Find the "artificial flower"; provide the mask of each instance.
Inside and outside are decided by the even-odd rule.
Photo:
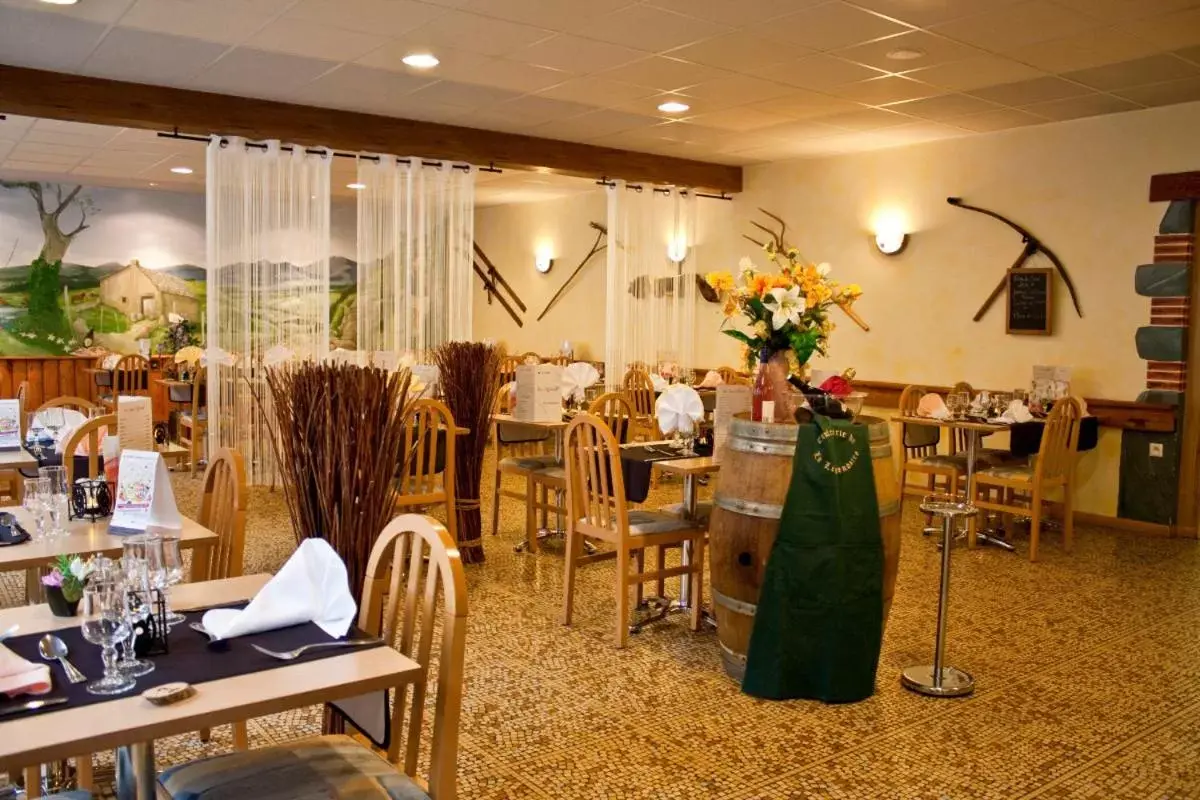
[[[727,272],[711,272],[706,275],[705,279],[706,283],[719,293],[723,294],[732,291],[735,285],[734,279],[731,273]]]
[[[82,583],[91,575],[94,570],[94,566],[91,561],[85,562],[77,556],[71,561],[69,569],[71,576]]]
[[[739,263],[739,270],[742,272],[752,271],[756,269],[755,265],[749,257],[742,257]]]
[[[816,270],[817,274],[823,278],[829,275],[832,269],[831,265],[827,262],[822,262],[816,266]]]
[[[176,325],[182,323],[185,319],[179,314],[174,312],[170,312],[167,317],[169,324]]]
[[[770,297],[774,300],[772,312],[772,325],[775,330],[780,330],[789,324],[796,324],[806,309],[806,302],[801,296],[799,287],[793,287],[789,289],[777,288],[771,290]]]
[[[753,297],[760,298],[765,298],[771,285],[771,280],[770,276],[760,274],[756,274],[750,279],[749,284],[750,291]]]
[[[852,386],[846,378],[840,375],[834,375],[821,384],[819,388],[833,396],[840,398],[848,396],[852,390]]]
[[[41,578],[42,584],[46,586],[61,588],[63,584],[64,576],[57,566]]]

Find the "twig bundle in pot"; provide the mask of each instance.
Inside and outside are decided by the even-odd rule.
[[[478,563],[484,560],[480,503],[480,485],[482,477],[484,455],[496,395],[500,384],[501,354],[496,346],[475,342],[451,342],[440,345],[434,352],[444,398],[458,426],[469,429],[469,433],[456,437],[456,452],[455,497],[459,551],[465,563]]]
[[[403,444],[410,413],[408,369],[390,373],[378,368],[341,364],[304,362],[266,369],[276,427],[274,446],[296,541],[314,537],[326,539],[347,565],[353,597],[360,597],[369,556],[376,537],[394,513],[396,490],[393,480],[398,463],[407,467]]]

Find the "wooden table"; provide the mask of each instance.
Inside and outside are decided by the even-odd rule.
[[[552,432],[554,440],[554,459],[560,465],[564,464],[565,452],[565,429],[570,425],[570,421],[564,421],[561,417],[556,421],[533,422],[521,420],[510,414],[493,414],[492,419],[495,423],[520,425],[544,429]],[[543,516],[543,528],[534,533],[540,540],[554,536],[565,536],[565,531],[562,524],[561,511],[563,504],[562,490],[556,490],[556,505],[560,510],[556,529],[548,529],[549,521]],[[520,543],[514,548],[516,552],[527,552],[531,544],[527,540]],[[587,550],[591,545],[585,540],[584,546]]]
[[[23,447],[17,450],[0,451],[0,470],[8,470],[37,469],[39,464],[36,458]]]
[[[82,556],[101,554],[112,557],[120,557],[123,551],[123,543],[128,537],[108,533],[110,517],[93,522],[85,520],[70,520],[68,534],[64,536],[44,537],[18,545],[0,548],[0,571],[26,570],[27,599],[33,602],[40,600],[41,592],[38,570],[58,556],[75,554]],[[193,549],[192,576],[207,575],[211,550],[218,540],[217,534],[184,515],[181,530],[177,532],[154,528],[148,530],[179,535],[181,549]],[[14,515],[22,526],[31,531],[36,527],[29,513],[19,506],[0,509]]]
[[[199,684],[194,698],[169,706],[154,706],[136,694],[115,700],[0,722],[0,764],[35,765],[114,748],[125,750],[118,762],[133,763],[137,800],[155,799],[154,740],[315,704],[402,686],[420,677],[420,665],[388,646],[363,650],[351,649],[344,654],[256,673]],[[216,581],[181,585],[172,589],[172,605],[179,609],[197,609],[251,598],[271,576],[259,574]],[[22,635],[76,626],[78,619],[52,617],[46,605],[0,610],[0,628],[19,623]]]
[[[715,456],[697,456],[671,460],[654,462],[654,466],[662,471],[682,476],[683,501],[680,508],[683,518],[692,521],[698,520],[698,493],[696,484],[699,477],[718,473],[720,469],[720,460]],[[679,607],[690,608],[690,581],[681,579]],[[689,541],[683,543],[681,559],[683,565],[690,564],[693,544]]]

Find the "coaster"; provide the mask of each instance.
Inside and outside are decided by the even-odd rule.
[[[196,694],[195,688],[189,684],[181,682],[166,684],[151,688],[142,693],[143,697],[153,704],[161,706],[170,705],[187,699]]]

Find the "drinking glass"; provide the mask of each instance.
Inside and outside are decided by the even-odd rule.
[[[65,424],[65,418],[62,408],[53,407],[44,409],[40,412],[42,423],[50,433],[55,443],[58,441],[58,432]]]
[[[124,580],[124,604],[125,618],[130,630],[123,644],[123,655],[118,666],[122,673],[132,677],[144,676],[155,670],[155,665],[150,661],[137,658],[135,651],[135,642],[139,633],[145,632],[149,615],[153,613],[148,566],[145,558],[126,555],[121,560],[121,570]]]
[[[67,531],[67,523],[70,517],[69,492],[66,483],[66,472],[64,467],[60,466],[39,468],[39,479],[47,482],[48,489],[45,500],[51,526],[50,535],[65,535]]]
[[[148,538],[146,542],[146,556],[152,585],[164,593],[172,586],[182,581],[183,573],[183,564],[179,546],[179,537],[155,535]],[[170,611],[168,601],[167,622],[169,627],[185,622],[187,617],[177,612]]]
[[[1013,389],[1012,396],[1013,400],[1017,400],[1023,404],[1027,404],[1028,398],[1028,394],[1026,390],[1021,388]]]
[[[82,617],[81,632],[85,640],[102,648],[102,658],[105,676],[88,684],[86,688],[91,695],[114,695],[126,692],[135,687],[134,679],[122,674],[117,668],[116,644],[128,636],[129,627],[126,621],[123,588],[119,580],[110,577],[101,579],[93,576],[84,590],[80,613]]]
[[[1011,402],[1012,398],[1011,393],[1005,392],[997,392],[992,395],[992,405],[993,413],[998,416],[1006,412]]]
[[[36,412],[29,412],[27,416],[26,439],[26,444],[31,444],[31,452],[35,457],[40,459],[43,454],[42,438],[45,433],[45,427],[41,420],[40,415]]]
[[[37,478],[28,478],[23,480],[22,506],[28,513],[33,523],[32,536],[36,539],[43,538],[45,531],[45,514],[41,480]]]

